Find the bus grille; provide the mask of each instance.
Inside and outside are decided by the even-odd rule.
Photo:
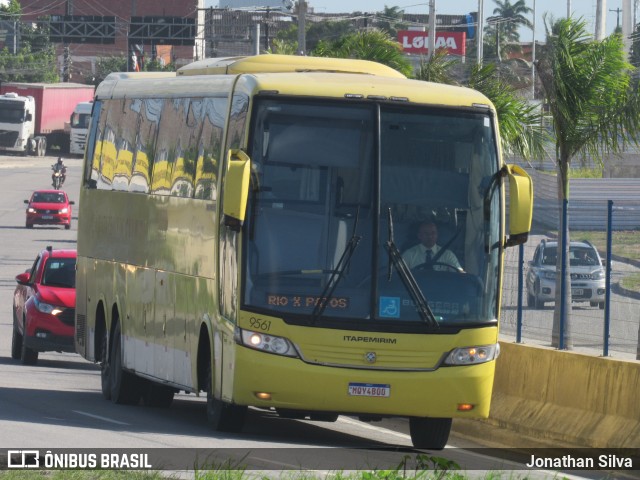
[[[315,364],[356,368],[394,370],[429,370],[436,369],[443,355],[442,351],[433,352],[421,351],[404,351],[379,345],[371,345],[367,347],[345,348],[330,347],[326,345],[306,345],[301,348],[304,361]],[[375,352],[376,362],[372,363],[367,361],[368,352]]]

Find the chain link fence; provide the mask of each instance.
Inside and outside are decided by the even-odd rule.
[[[640,179],[580,179],[571,183],[567,214],[570,242],[587,241],[596,248],[604,265],[580,266],[570,258],[571,286],[565,286],[574,293],[570,311],[566,312],[568,337],[573,350],[590,354],[629,359],[640,359]],[[520,248],[507,249],[505,257],[505,275],[503,285],[503,303],[500,332],[503,339],[547,346],[558,346],[553,341],[555,301],[535,302],[534,279],[555,268],[551,263],[541,266],[535,250],[544,242],[555,242],[562,211],[558,200],[555,176],[530,171],[534,181],[534,225],[528,242]],[[556,286],[552,274],[548,274],[546,285]],[[593,297],[600,286],[604,291],[604,297]]]

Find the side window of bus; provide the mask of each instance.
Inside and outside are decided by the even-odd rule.
[[[116,168],[117,156],[117,137],[118,125],[122,118],[123,112],[124,100],[110,100],[105,102],[100,119],[101,130],[100,145],[99,150],[96,146],[96,155],[99,151],[99,158],[94,157],[94,163],[98,168],[99,172],[97,180],[97,188],[112,190]]]
[[[202,127],[197,150],[197,155],[195,181],[195,198],[213,200],[217,198],[216,188],[217,188],[218,169],[220,165],[220,158],[224,128],[224,121],[228,106],[227,96],[218,98],[206,98],[203,102],[203,108]]]
[[[125,99],[124,107],[119,115],[117,123],[112,123],[112,127],[115,131],[115,137],[116,157],[112,189],[123,191],[128,191],[133,167],[133,153],[135,149],[136,141],[136,136],[138,129],[141,100],[137,99],[129,100]]]
[[[163,134],[157,138],[155,163],[153,167],[152,188],[152,193],[186,197],[193,197],[195,170],[195,150],[201,126],[202,100],[198,99],[181,98],[179,99],[169,99],[165,101],[159,127]]]
[[[152,170],[154,162],[157,135],[163,104],[163,100],[153,99],[146,99],[141,102],[139,126],[136,139],[136,146],[134,155],[131,179],[129,186],[129,191],[136,192],[149,193],[150,189]]]
[[[194,196],[194,182],[196,171],[196,164],[198,153],[199,141],[202,131],[202,117],[203,103],[202,99],[185,99],[182,105],[182,113],[183,117],[178,125],[177,132],[177,146],[171,174],[171,195],[190,198]]]

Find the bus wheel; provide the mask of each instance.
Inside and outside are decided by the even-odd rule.
[[[175,390],[172,388],[167,386],[155,384],[149,381],[144,389],[144,392],[142,396],[143,402],[145,406],[157,408],[169,408],[173,401]]]
[[[338,418],[339,414],[329,413],[314,413],[310,415],[310,420],[314,421],[329,422],[336,422]]]
[[[110,380],[110,390],[111,400],[115,403],[119,404],[134,405],[139,402],[141,395],[140,382],[136,376],[122,369],[121,336],[121,327],[119,321],[115,327],[112,344],[110,360],[109,364],[110,368],[109,374]]]
[[[413,444],[415,448],[440,450],[445,447],[450,433],[452,422],[452,418],[424,418],[412,417],[410,420],[410,433]]]
[[[103,327],[103,333],[101,341],[101,360],[100,364],[101,370],[101,388],[103,396],[106,400],[111,400],[110,368],[108,349],[108,334],[105,327]]]
[[[209,367],[207,374],[207,382],[206,386],[207,398],[207,419],[212,428],[217,431],[228,432],[240,432],[244,425],[247,407],[243,406],[233,405],[215,398],[212,389],[211,379],[212,375]]]

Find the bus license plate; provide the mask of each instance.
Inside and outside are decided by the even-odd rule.
[[[584,293],[583,289],[572,289],[571,294],[572,292],[572,296],[582,296]]]
[[[348,395],[353,396],[380,397],[390,397],[390,384],[379,384],[357,383],[349,383],[348,390]]]

